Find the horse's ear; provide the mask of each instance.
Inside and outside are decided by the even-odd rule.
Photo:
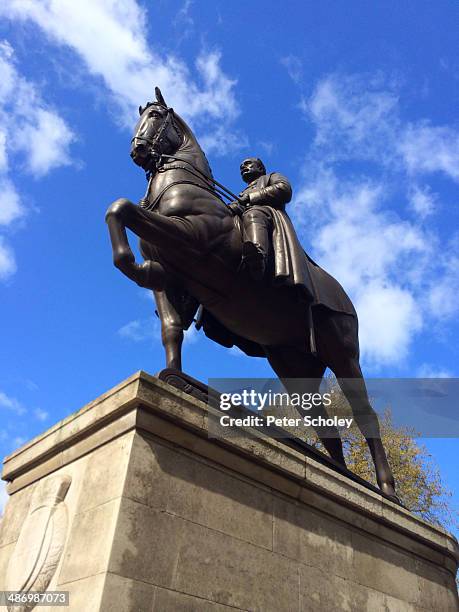
[[[160,89],[158,88],[160,87],[155,87],[155,93],[157,102],[161,105],[167,108],[167,106]]]
[[[138,109],[139,115],[141,116],[145,109],[144,109],[141,104]]]

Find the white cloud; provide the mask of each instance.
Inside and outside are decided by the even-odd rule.
[[[269,156],[271,156],[276,147],[275,143],[272,142],[267,140],[261,140],[257,142],[257,147],[259,147]]]
[[[452,179],[459,182],[459,132],[452,127],[442,126],[433,126],[425,121],[418,124],[411,124],[404,129],[399,144],[399,150],[410,173],[423,173],[442,172]]]
[[[150,341],[154,340],[155,341],[160,340],[161,336],[159,319],[151,317],[152,318],[133,320],[127,323],[120,328],[117,333],[123,338],[136,342]]]
[[[224,155],[235,153],[248,147],[248,138],[238,130],[228,131],[226,127],[222,126],[217,126],[213,132],[206,132],[201,136],[198,137],[201,146],[207,154]]]
[[[68,152],[69,146],[74,139],[73,133],[58,113],[46,104],[36,86],[20,74],[16,66],[13,49],[9,43],[2,41],[0,45],[0,225],[7,226],[26,214],[26,208],[14,183],[10,176],[13,162],[23,171],[38,176],[44,175],[54,168],[70,163]],[[12,275],[16,270],[14,255],[10,247],[6,246],[4,240],[0,235],[0,278],[4,279]]]
[[[159,318],[155,317],[151,317],[144,319],[139,319],[133,320],[122,326],[118,331],[118,335],[125,339],[135,342],[151,341],[156,342],[161,341],[161,327]],[[191,325],[184,333],[184,344],[195,344],[199,339],[199,334],[194,325]]]
[[[61,166],[70,164],[71,162],[68,152],[69,145],[75,140],[75,137],[62,118],[55,113],[44,109],[37,109],[35,119],[35,124],[28,129],[27,133],[24,134],[26,140],[23,144],[23,149],[30,148],[28,153],[29,157],[29,167],[31,172],[38,176],[46,175],[51,169]]]
[[[300,59],[296,55],[290,54],[285,56],[280,59],[280,63],[285,67],[290,78],[297,84],[301,83],[302,73],[302,63]]]
[[[236,81],[226,76],[221,66],[221,54],[216,51],[203,52],[197,57],[195,65],[197,74],[193,76],[189,66],[181,59],[173,55],[163,55],[153,50],[147,39],[147,29],[148,13],[134,0],[63,0],[56,2],[51,0],[37,1],[12,0],[0,7],[0,14],[15,20],[32,21],[54,42],[74,49],[92,75],[101,78],[116,104],[122,108],[126,125],[131,128],[139,104],[151,99],[155,85],[160,86],[168,104],[173,105],[186,119],[199,122],[218,119],[218,124],[230,122],[239,113],[233,92]],[[184,10],[189,19],[189,5],[185,5]]]
[[[8,168],[7,142],[7,135],[3,129],[0,129],[0,172],[5,172]]]
[[[400,363],[407,357],[414,334],[422,327],[422,319],[419,308],[411,291],[392,284],[384,287],[376,282],[363,287],[356,297],[356,308],[359,314],[359,326],[361,342],[361,350],[364,359],[373,364],[381,364]]]
[[[452,372],[448,369],[440,368],[431,364],[425,363],[418,368],[417,373],[417,377],[422,378],[449,378],[453,376]]]
[[[429,173],[441,172],[456,181],[459,175],[459,133],[454,126],[432,126],[428,121],[403,122],[397,87],[379,76],[373,77],[330,75],[318,83],[309,99],[303,100],[301,107],[315,127],[316,134],[305,163],[302,185],[291,205],[296,224],[312,248],[312,256],[338,279],[350,294],[359,315],[362,353],[366,365],[377,369],[381,365],[404,363],[416,335],[427,321],[450,318],[458,311],[457,296],[459,289],[459,240],[445,244],[434,230],[434,224],[424,225],[424,219],[438,210],[439,196],[433,192],[427,181]],[[421,174],[426,178],[421,188],[412,178]]]
[[[316,126],[315,146],[320,147],[329,160],[350,159],[370,160],[410,174],[426,174],[442,172],[455,181],[459,181],[459,131],[456,126],[436,126],[425,120],[407,123],[402,121],[397,85],[387,81],[382,76],[342,75],[333,74],[319,81],[311,97],[303,100],[300,106]]]
[[[194,20],[191,14],[191,8],[193,4],[193,0],[185,0],[185,1],[179,10],[174,20],[174,24],[177,30],[180,42],[182,41],[190,36],[194,28]]]
[[[349,293],[355,303],[359,318],[362,355],[367,362],[373,364],[385,364],[402,361],[408,353],[413,336],[421,328],[422,320],[414,297],[419,275],[403,273],[403,269],[412,270],[414,261],[424,270],[430,248],[428,238],[420,228],[389,213],[384,208],[386,194],[383,186],[368,179],[353,182],[339,181],[331,170],[320,168],[313,180],[308,181],[293,202],[293,215],[300,232],[307,235],[313,250],[313,255],[320,265],[336,277]]]
[[[48,419],[49,415],[50,414],[46,411],[39,408],[38,408],[34,410],[34,415],[36,419],[42,422],[46,421]]]
[[[17,399],[12,397],[1,391],[0,392],[0,408],[4,408],[10,410],[18,415],[23,415],[26,411],[22,405]]]
[[[431,311],[436,317],[443,320],[451,318],[458,313],[459,309],[458,294],[459,296],[459,240],[453,239],[450,244],[443,244],[442,252],[438,254],[439,264],[438,269],[438,273],[430,284],[428,296],[428,304]]]
[[[20,74],[16,66],[13,48],[4,40],[0,45],[0,170],[6,171],[9,164],[9,158],[13,153],[21,156],[22,167],[27,171],[37,175],[44,175],[52,169],[69,163],[68,147],[75,137],[71,130],[57,112],[44,101],[37,87]]]
[[[15,259],[14,254],[12,250],[5,242],[2,236],[0,236],[0,279],[3,280],[7,279],[15,273],[17,268]]]
[[[421,219],[423,219],[435,212],[437,201],[437,196],[433,193],[429,187],[421,188],[415,185],[411,189],[409,195],[409,202],[414,212],[418,214]]]
[[[323,154],[327,154],[330,159],[354,158],[375,160],[381,162],[381,152],[393,140],[398,121],[397,112],[398,97],[391,91],[383,88],[379,78],[365,80],[364,84],[361,78],[353,76],[342,76],[332,75],[320,80],[309,100],[303,100],[301,107],[316,126],[315,146],[321,146]]]
[[[24,209],[21,202],[20,197],[13,183],[8,178],[0,176],[0,225],[8,225],[24,214]]]

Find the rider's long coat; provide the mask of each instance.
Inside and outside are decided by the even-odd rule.
[[[305,252],[298,239],[292,223],[285,210],[285,204],[290,201],[292,192],[289,182],[285,177],[278,173],[271,173],[260,177],[246,188],[241,194],[249,194],[250,200],[250,206],[254,205],[266,207],[270,210],[273,223],[272,239],[273,255],[273,283],[297,288],[300,296],[313,305],[321,304],[333,310],[355,315],[355,311],[349,298],[337,281],[315,263]]]

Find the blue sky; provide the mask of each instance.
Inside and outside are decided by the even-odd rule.
[[[163,368],[164,360],[152,298],[114,269],[103,213],[111,202],[122,195],[136,201],[144,194],[145,178],[127,155],[138,106],[153,98],[154,85],[160,85],[167,102],[190,122],[210,160],[215,176],[234,191],[240,190],[239,163],[247,155],[261,156],[269,170],[279,170],[291,180],[295,194],[289,210],[306,250],[340,280],[353,299],[359,312],[363,367],[367,376],[457,376],[459,261],[459,123],[457,118],[459,70],[457,47],[459,4],[454,1],[342,1],[240,2],[100,0],[11,0],[0,7],[0,289],[1,293],[0,456],[7,453],[139,369],[153,373]],[[265,360],[249,359],[215,345],[193,330],[188,333],[184,350],[184,370],[197,378],[271,375]],[[452,490],[459,484],[451,460],[459,449],[457,440],[427,442]]]

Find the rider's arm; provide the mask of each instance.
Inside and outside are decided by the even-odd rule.
[[[249,195],[251,205],[267,205],[276,208],[285,206],[292,198],[292,189],[288,180],[282,175],[277,173],[273,173],[270,178],[270,184],[266,187],[252,191]]]

